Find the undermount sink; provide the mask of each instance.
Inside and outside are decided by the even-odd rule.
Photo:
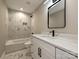
[[[66,38],[67,39],[68,38],[73,39],[75,37],[71,38],[73,37],[67,34],[61,34],[63,33],[59,34],[61,33],[55,33],[55,36],[53,38],[52,34],[41,34],[40,37],[51,39],[61,39]]]
[[[54,37],[51,35],[41,35],[39,36],[46,38],[44,37],[54,39],[59,38],[58,34],[57,36],[56,34]]]
[[[63,34],[55,33],[55,36],[53,38],[52,34],[44,34],[38,35],[41,37],[51,39],[65,39],[63,38],[68,39],[77,39],[77,35],[65,34]]]

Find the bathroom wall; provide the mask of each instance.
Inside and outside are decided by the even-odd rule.
[[[8,24],[7,26],[8,18],[8,12],[7,8],[4,3],[3,0],[0,0],[0,58],[3,53],[5,49],[5,42],[8,38]]]
[[[55,28],[56,32],[61,33],[76,34],[77,34],[78,30],[78,13],[77,15],[78,11],[78,5],[77,7],[78,3],[78,0],[66,0],[66,27],[64,28],[56,29]],[[42,5],[37,11],[33,13],[32,22],[32,28],[33,28],[32,32],[37,33],[47,32],[52,30],[53,29],[48,29],[47,26],[47,17],[48,7],[52,4],[51,1],[51,0],[47,3]]]
[[[31,20],[29,15],[25,13],[13,10],[10,9],[8,10],[9,14],[8,27],[8,36],[9,40],[14,39],[25,38],[30,36],[31,32]]]

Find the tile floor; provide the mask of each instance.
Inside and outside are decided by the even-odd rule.
[[[23,50],[22,50],[15,52],[7,54],[6,53],[5,59],[32,59],[31,55],[27,54],[28,52],[29,51],[25,49]]]

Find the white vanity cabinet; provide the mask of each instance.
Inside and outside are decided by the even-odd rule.
[[[32,45],[33,43],[31,50],[33,53],[32,55],[33,59],[79,59],[73,55],[68,53],[67,51],[66,53],[64,49],[63,51],[60,47],[60,49],[54,45],[54,46],[49,43],[38,38],[34,38],[36,37],[32,38]]]
[[[31,49],[33,53],[32,55],[33,59],[55,59],[55,48],[50,45],[49,44],[42,41],[36,38],[33,38],[32,40],[33,44],[32,42],[33,45]]]
[[[65,52],[62,50],[56,48],[56,59],[78,59],[78,58],[66,52]]]

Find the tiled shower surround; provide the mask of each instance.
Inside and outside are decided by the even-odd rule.
[[[9,40],[13,39],[17,39],[22,38],[29,37],[31,32],[31,19],[29,15],[25,13],[19,12],[14,10],[10,10],[9,8],[8,14],[9,12],[9,16],[8,27],[8,36]]]
[[[8,13],[9,13],[9,20],[8,20],[8,38],[9,40],[15,40],[18,39],[18,40],[22,38],[29,38],[31,36],[31,18],[30,18],[30,15],[27,14],[22,12],[16,11],[15,10],[8,9]],[[10,52],[10,53],[5,53],[5,58],[4,59],[32,59],[31,55],[30,48],[27,48],[27,49],[17,50],[17,51],[14,51],[15,50],[15,48],[17,49],[15,44],[14,44],[15,48],[14,49],[13,48],[10,48],[10,50],[9,51],[6,49],[6,51]],[[14,51],[14,52],[10,52],[11,49],[12,51]],[[20,46],[17,47],[21,48]],[[9,48],[8,48],[9,49]],[[13,49],[13,50],[12,49]],[[29,54],[30,53],[30,54]]]

